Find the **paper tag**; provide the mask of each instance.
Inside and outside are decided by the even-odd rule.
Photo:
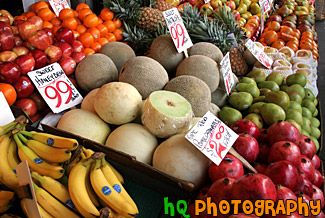
[[[204,3],[207,4],[211,1],[209,0],[204,0]]]
[[[261,8],[261,13],[262,15],[271,9],[271,6],[268,0],[260,0],[259,3],[259,4]]]
[[[31,191],[32,199],[25,198],[24,200],[25,202],[29,217],[41,218],[41,214],[40,214],[36,200],[35,192],[34,189],[31,178],[30,170],[28,164],[28,163],[26,160],[22,162],[17,166],[16,170],[19,183],[19,186],[23,186],[29,184],[30,189]]]
[[[54,113],[58,113],[81,103],[83,98],[68,78],[58,63],[55,63],[34,71],[29,72],[28,75],[36,87],[43,98],[49,106]]]
[[[223,76],[223,79],[224,81],[227,94],[228,96],[231,90],[234,85],[234,79],[232,73],[230,60],[229,55],[229,51],[224,57],[220,63],[221,67],[221,71]]]
[[[202,118],[188,133],[185,137],[213,162],[218,166],[227,153],[238,137],[238,135],[220,120],[210,112],[208,111]]]
[[[175,7],[171,9],[163,12],[163,15],[165,19],[176,48],[179,53],[180,53],[189,48],[194,45],[193,44],[187,31],[180,15],[177,8],[175,8]]]
[[[255,44],[252,40],[248,39],[245,45],[247,48],[259,62],[265,66],[265,67],[270,68],[272,66],[273,62],[273,60],[264,53],[264,51]]]
[[[66,8],[70,8],[70,7],[67,1],[65,0],[49,0],[49,2],[52,7],[54,12],[55,12],[56,16],[59,16],[59,14],[61,10]]]
[[[0,126],[3,126],[10,123],[11,122],[15,120],[14,116],[6,99],[5,98],[4,94],[0,91],[0,112],[1,110],[0,117]]]

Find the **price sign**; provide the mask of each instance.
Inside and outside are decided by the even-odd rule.
[[[0,91],[0,112],[1,110],[0,117],[0,126],[3,126],[10,123],[11,122],[15,120],[14,116],[6,99],[5,98],[4,94]]]
[[[34,71],[29,72],[28,75],[36,87],[43,98],[49,106],[54,113],[58,113],[74,106],[81,103],[83,99],[80,94],[65,74],[61,67],[58,63],[55,63]]]
[[[247,48],[259,62],[265,66],[265,67],[270,68],[272,66],[273,62],[274,61],[263,52],[261,48],[256,45],[252,40],[248,39],[245,45]]]
[[[49,0],[49,2],[54,11],[57,17],[58,15],[59,17],[59,14],[61,10],[66,8],[70,8],[70,7],[67,1],[65,0]]]
[[[162,12],[168,27],[174,43],[177,50],[180,53],[193,46],[193,44],[185,27],[181,17],[176,7],[172,8],[172,9]]]
[[[220,63],[221,67],[221,71],[223,76],[223,78],[225,85],[227,94],[228,96],[235,82],[232,74],[231,65],[229,55],[229,51],[224,57]]]
[[[259,3],[259,4],[261,8],[261,12],[262,16],[264,14],[271,9],[271,6],[268,0],[260,0]]]
[[[212,161],[218,166],[227,153],[238,137],[238,135],[220,120],[210,112],[208,111],[202,118],[188,133],[185,137],[204,154]]]
[[[211,1],[209,0],[204,0],[204,3],[207,4]]]

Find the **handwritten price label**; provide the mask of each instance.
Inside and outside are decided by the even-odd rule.
[[[177,9],[175,7],[171,9],[163,12],[163,15],[166,21],[170,33],[176,48],[179,53],[180,53],[191,47],[193,44],[185,27],[181,17]]]
[[[268,0],[260,0],[259,3],[259,4],[261,8],[261,14],[264,15],[264,13],[265,13],[271,9],[271,8],[270,4]]]
[[[207,4],[211,1],[209,0],[204,0],[204,3]]]
[[[259,62],[265,66],[265,67],[270,68],[272,66],[273,62],[273,60],[264,53],[264,51],[255,44],[252,40],[248,39],[245,45],[247,48]]]
[[[230,149],[238,137],[238,135],[220,120],[210,112],[208,111],[202,118],[189,132],[185,137],[204,154],[212,161],[218,166],[222,160]]]
[[[232,73],[230,60],[229,55],[229,51],[224,57],[220,63],[221,67],[221,70],[223,77],[226,89],[227,94],[228,96],[230,92],[235,83],[234,80]]]
[[[62,111],[72,107],[78,104],[80,104],[83,99],[80,94],[65,74],[61,67],[58,63],[54,63],[45,67],[28,73],[28,75],[31,79],[34,84],[43,98],[47,103],[53,112],[54,113],[58,113]]]
[[[0,112],[1,110],[0,117],[0,126],[3,126],[11,122],[15,119],[13,114],[7,101],[3,93],[0,90]]]
[[[70,7],[66,0],[49,0],[49,2],[51,6],[52,7],[54,12],[55,12],[56,16],[59,16],[59,14],[61,10],[66,8],[70,8]]]

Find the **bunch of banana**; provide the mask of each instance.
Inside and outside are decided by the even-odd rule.
[[[112,211],[109,216],[113,218],[124,217],[134,217],[139,213],[136,205],[132,199],[128,194],[122,185],[123,177],[113,168],[106,161],[103,153],[95,153],[89,149],[85,149],[86,158],[83,159],[74,165],[69,175],[69,192],[72,200],[75,206],[81,215],[86,218],[94,218],[100,215],[100,210],[98,209],[101,205],[105,207],[109,207]]]
[[[14,192],[10,191],[1,190],[0,193],[0,214],[4,213],[5,212],[12,206],[12,202],[14,201]]]

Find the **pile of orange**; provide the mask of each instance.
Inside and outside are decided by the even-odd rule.
[[[318,47],[317,43],[313,39],[313,35],[311,31],[306,31],[302,33],[297,29],[293,29],[287,26],[281,26],[281,24],[276,21],[272,21],[267,23],[265,28],[260,38],[259,42],[266,46],[270,46],[279,49],[285,46],[289,47],[295,52],[301,49],[309,50],[313,52],[314,59],[318,59]]]
[[[51,9],[51,7],[48,2],[40,1],[30,5],[30,12],[23,13],[18,19],[26,19],[30,16],[37,15],[43,19],[43,27],[53,28],[54,34],[61,26],[70,28],[73,32],[76,39],[82,42],[85,48],[84,54],[88,55],[99,51],[102,46],[113,41],[120,41],[123,39],[121,27],[121,21],[118,19],[114,19],[114,13],[110,9],[106,8],[102,9],[99,16],[98,16],[91,10],[87,4],[83,3],[79,3],[76,8],[76,10],[70,9],[61,9],[58,18]]]

